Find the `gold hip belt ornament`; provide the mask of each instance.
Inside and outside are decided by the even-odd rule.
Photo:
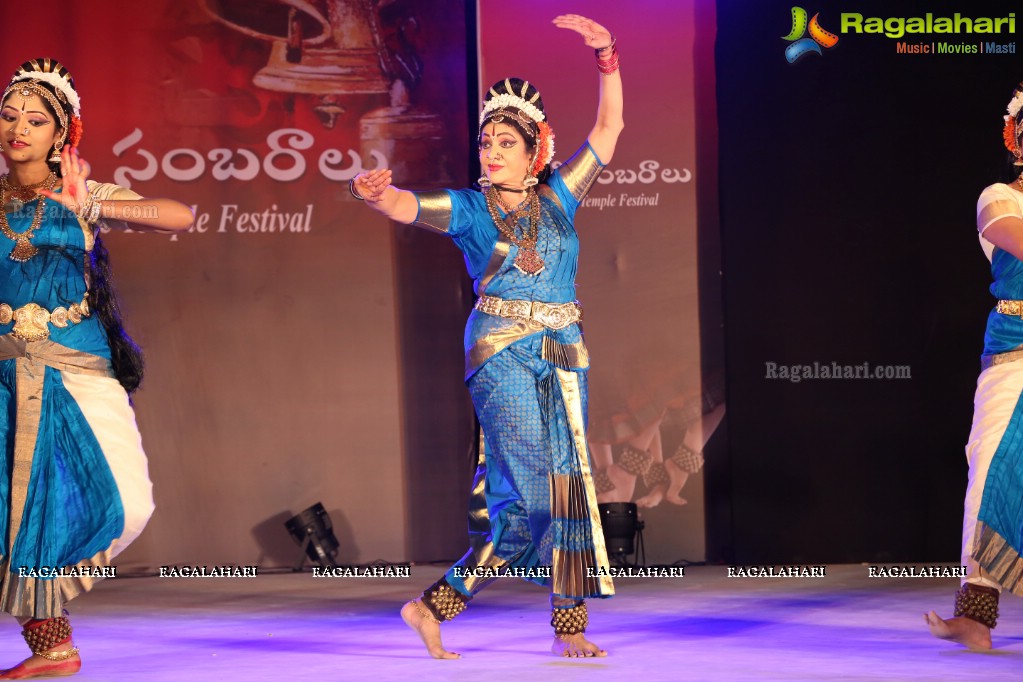
[[[1007,315],[1023,317],[1023,301],[1015,300],[998,300],[996,307],[996,312]]]
[[[17,338],[29,342],[44,340],[50,336],[49,322],[58,328],[65,328],[70,324],[77,324],[90,315],[86,294],[80,303],[71,304],[68,308],[62,306],[49,311],[35,303],[29,303],[16,309],[5,303],[0,303],[0,324],[8,324],[13,320],[15,324],[10,333]]]
[[[487,314],[508,318],[534,321],[549,329],[559,330],[582,320],[582,306],[577,302],[572,302],[560,304],[551,304],[537,301],[517,300],[509,300],[484,295],[479,298],[473,308]]]

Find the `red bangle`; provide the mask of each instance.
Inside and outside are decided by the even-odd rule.
[[[609,74],[618,70],[619,66],[619,54],[616,48],[612,44],[612,50],[609,56],[605,59],[597,58],[597,66],[599,71],[603,74]]]

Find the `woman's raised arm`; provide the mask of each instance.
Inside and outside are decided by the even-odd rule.
[[[586,45],[594,49],[597,53],[599,77],[599,96],[596,122],[587,139],[602,163],[608,164],[613,156],[619,135],[624,127],[623,114],[623,92],[615,40],[610,31],[594,21],[579,15],[570,14],[557,16],[553,22],[557,27],[575,31],[582,36]]]

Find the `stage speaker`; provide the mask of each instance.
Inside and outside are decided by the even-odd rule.
[[[598,505],[608,555],[627,555],[635,552],[635,538],[638,526],[638,516],[637,505],[633,503],[604,503]]]

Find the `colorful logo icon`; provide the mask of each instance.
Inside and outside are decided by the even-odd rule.
[[[794,63],[808,53],[822,54],[821,47],[828,48],[834,47],[838,41],[838,36],[822,28],[818,21],[819,13],[816,14],[807,22],[807,11],[800,7],[792,7],[792,28],[789,34],[782,39],[792,43],[785,48],[785,56],[789,63]],[[808,29],[809,37],[803,37]]]

